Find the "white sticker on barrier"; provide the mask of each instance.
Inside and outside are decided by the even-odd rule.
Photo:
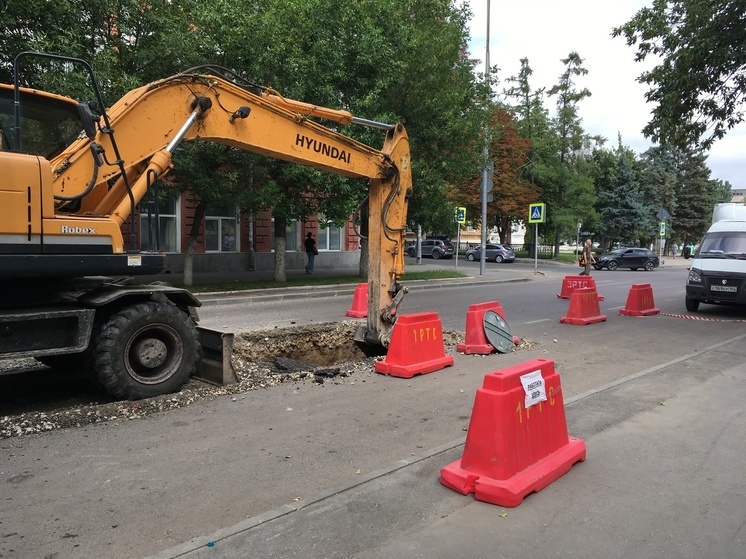
[[[523,375],[520,377],[525,393],[525,408],[527,409],[531,406],[547,400],[546,394],[545,383],[540,370],[539,370]]]

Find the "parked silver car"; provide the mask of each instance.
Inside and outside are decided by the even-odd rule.
[[[486,244],[485,259],[487,261],[495,261],[496,263],[507,262],[509,263],[514,261],[516,257],[511,246],[502,244]],[[466,256],[467,260],[472,261],[481,259],[481,247],[477,247],[467,251]]]

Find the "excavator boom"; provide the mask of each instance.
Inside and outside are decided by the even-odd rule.
[[[173,166],[172,155],[182,141],[197,140],[209,141],[370,182],[368,206],[369,280],[369,307],[365,341],[386,346],[404,290],[398,281],[404,271],[404,240],[407,204],[412,188],[409,142],[403,125],[372,124],[386,130],[382,149],[372,148],[312,119],[321,118],[340,124],[367,123],[349,113],[284,98],[273,90],[236,83],[221,75],[190,72],[160,80],[132,90],[97,117],[93,106],[45,92],[0,84],[0,162],[5,170],[0,191],[0,212],[3,216],[0,235],[0,278],[32,276],[85,276],[116,273],[151,273],[163,257],[126,248],[121,230],[156,178],[164,177]],[[2,125],[12,116],[16,118],[11,127]]]

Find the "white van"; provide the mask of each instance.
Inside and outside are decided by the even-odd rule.
[[[713,223],[702,240],[693,258],[687,281],[685,303],[687,311],[697,311],[701,303],[733,305],[746,305],[746,205],[729,203],[716,205],[713,211]]]

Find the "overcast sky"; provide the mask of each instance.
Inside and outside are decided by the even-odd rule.
[[[639,154],[652,145],[642,134],[641,130],[649,120],[651,107],[644,102],[646,87],[635,81],[645,66],[634,61],[635,49],[626,45],[625,38],[611,38],[612,28],[626,22],[642,7],[652,4],[651,0],[463,0],[469,3],[474,16],[471,22],[471,56],[481,61],[480,72],[484,71],[488,1],[490,6],[490,36],[489,45],[490,65],[499,67],[500,91],[508,86],[507,79],[518,74],[521,58],[527,58],[533,71],[530,84],[534,90],[543,87],[548,89],[555,85],[564,70],[561,60],[574,50],[578,53],[588,74],[577,80],[577,86],[587,88],[593,95],[580,103],[579,110],[587,133],[607,138],[606,147],[615,147],[619,133],[622,137],[622,142]],[[712,172],[711,178],[729,181],[734,188],[746,189],[746,125],[742,124],[732,130],[710,150],[707,163]],[[546,98],[546,106],[554,114],[556,98]]]

